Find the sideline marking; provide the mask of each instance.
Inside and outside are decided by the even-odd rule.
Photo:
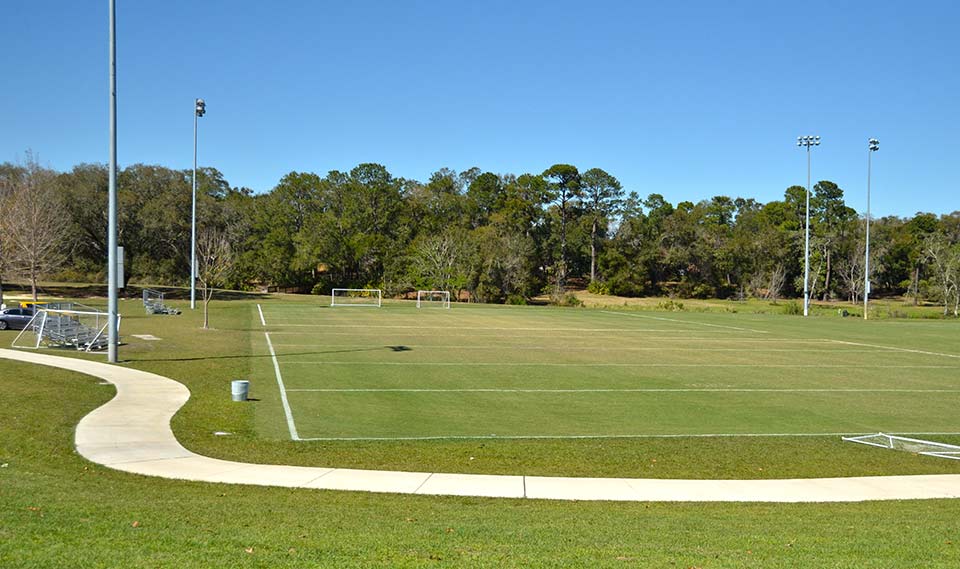
[[[388,437],[315,437],[299,439],[303,441],[396,441],[419,440],[475,440],[479,439],[490,440],[502,439],[507,440],[530,439],[664,439],[687,438],[741,438],[784,437],[831,437],[857,435],[861,433],[828,432],[830,433],[721,433],[699,434],[636,434],[614,435],[468,435],[433,436]],[[921,436],[958,436],[960,432],[899,432],[898,435]]]
[[[266,324],[262,310],[261,305],[257,303],[258,312],[259,310],[259,315],[261,322],[262,326],[266,327]]]
[[[687,324],[691,324],[726,329],[750,332],[767,334],[769,331],[713,324],[694,321],[687,321],[662,317],[657,317],[624,312],[608,311],[605,310],[601,313],[657,320]]]
[[[690,346],[682,347],[647,346],[639,347],[632,346],[614,347],[582,346],[564,346],[560,348],[555,346],[503,345],[441,345],[419,344],[403,344],[409,348],[430,349],[479,350],[489,349],[494,350],[520,350],[575,351],[654,351],[658,352],[671,351],[691,352]],[[882,349],[828,349],[822,348],[752,348],[749,352],[781,352],[788,353],[803,352],[826,353],[887,353]],[[696,348],[696,352],[736,352],[741,353],[746,350],[741,346],[731,348],[708,348],[700,347]],[[322,348],[370,348],[369,344],[323,344]],[[275,345],[280,348],[317,348],[319,344],[285,343]],[[741,344],[740,340],[729,340]],[[385,348],[390,346],[381,346]]]
[[[404,366],[434,366],[441,367],[445,366],[488,367],[525,366],[548,367],[624,367],[647,368],[771,368],[856,369],[960,369],[958,365],[893,365],[871,364],[854,365],[840,364],[721,364],[699,363],[587,363],[577,362],[571,363],[549,362],[415,362],[377,362],[355,361],[311,361],[284,361],[289,365],[323,365]]]
[[[278,386],[289,432],[292,440],[297,441],[302,440],[298,434],[294,421],[291,409],[287,398],[286,391],[282,378],[278,361],[268,332],[264,331],[265,337],[271,354]]]
[[[960,358],[960,355],[926,351],[920,350],[903,348],[862,343],[837,340],[830,340],[831,342],[849,345],[884,349],[892,351],[896,351],[943,357],[952,358]]]
[[[960,393],[960,389],[922,389],[900,388],[881,389],[859,388],[671,388],[639,388],[553,389],[517,388],[454,388],[450,389],[434,388],[296,388],[286,390],[292,392],[347,392],[370,393],[390,392],[413,393],[428,392],[447,393],[472,392],[509,393],[675,393],[699,392],[710,393],[718,392],[747,393],[887,393]]]

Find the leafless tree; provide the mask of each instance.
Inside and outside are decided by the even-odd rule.
[[[67,258],[65,238],[68,230],[67,215],[56,190],[56,173],[40,166],[33,155],[28,152],[25,165],[19,168],[11,168],[5,181],[2,235],[3,261],[9,271],[30,281],[33,300],[37,301],[37,283],[43,277],[58,270]]]
[[[943,315],[947,315],[952,304],[954,316],[960,316],[960,244],[952,244],[943,234],[935,233],[925,238],[923,246],[923,254],[932,270],[932,282],[939,294],[944,304]]]
[[[214,291],[214,287],[223,286],[226,278],[233,266],[235,257],[227,235],[224,231],[213,228],[199,228],[197,239],[198,278],[200,282],[203,298],[203,329],[209,328],[208,307]]]

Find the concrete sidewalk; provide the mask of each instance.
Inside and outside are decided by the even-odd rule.
[[[76,450],[85,458],[113,469],[150,476],[209,482],[411,494],[578,500],[655,501],[826,502],[947,498],[960,497],[960,475],[935,475],[767,480],[693,480],[581,478],[402,472],[254,464],[222,460],[196,455],[180,445],[170,428],[170,418],[188,401],[190,393],[184,385],[162,376],[115,365],[25,351],[0,349],[0,358],[57,367],[98,377],[117,386],[117,396],[83,418],[76,428]]]

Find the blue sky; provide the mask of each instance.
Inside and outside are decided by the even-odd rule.
[[[797,135],[820,134],[824,143],[813,151],[813,178],[834,180],[845,190],[848,206],[864,211],[868,137],[880,138],[881,148],[873,157],[872,207],[874,215],[911,215],[918,211],[945,213],[960,209],[957,153],[960,40],[960,3],[951,1],[643,2],[258,1],[224,0],[151,2],[118,0],[119,160],[122,166],[140,162],[186,169],[192,165],[193,98],[206,98],[209,111],[200,124],[200,164],[219,168],[231,184],[266,192],[288,171],[348,170],[360,162],[381,162],[396,176],[423,180],[442,166],[460,171],[473,166],[498,173],[538,173],[557,162],[605,169],[638,194],[660,193],[673,203],[722,195],[780,200],[787,185],[806,184],[806,156],[795,144]],[[78,163],[108,161],[107,1],[39,1],[6,3],[0,57],[0,161],[17,161],[31,148],[43,164],[63,171]]]

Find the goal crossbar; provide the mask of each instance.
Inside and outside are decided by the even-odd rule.
[[[331,290],[331,301],[330,306],[364,306],[381,307],[382,301],[382,289],[363,289],[335,288]]]
[[[882,448],[911,452],[922,455],[956,460],[960,460],[960,446],[931,441],[881,433],[876,434],[842,437],[842,440]]]

